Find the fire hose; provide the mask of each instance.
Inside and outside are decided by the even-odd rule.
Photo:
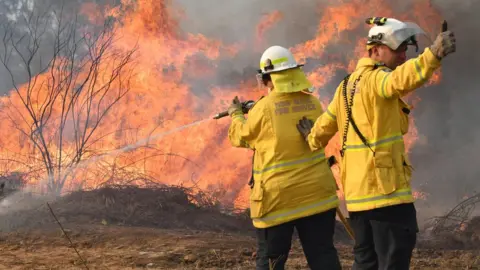
[[[354,234],[352,229],[350,225],[341,211],[339,207],[337,207],[336,210],[337,215],[344,226],[351,239],[354,240]],[[241,103],[242,110],[244,114],[247,114],[250,109],[252,108],[255,103],[254,101],[250,100],[242,102]],[[219,113],[218,113],[212,118],[215,119],[219,119],[228,116],[228,111],[224,111]],[[327,161],[330,168],[331,167],[337,163],[335,156],[330,156]]]
[[[252,108],[255,103],[253,100],[249,100],[247,101],[241,102],[242,112],[245,114],[247,114],[250,109]],[[218,113],[212,118],[215,119],[219,119],[228,116],[228,111],[224,111],[219,113]]]

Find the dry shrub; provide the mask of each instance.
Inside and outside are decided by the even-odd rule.
[[[191,189],[181,187],[163,186],[143,188],[135,186],[110,186],[94,190],[86,191],[77,191],[56,200],[50,204],[57,217],[64,223],[117,225],[132,226],[141,226],[163,228],[194,229],[203,229],[219,231],[248,231],[252,228],[250,220],[243,216],[232,214],[228,215],[221,212],[218,201],[200,192],[195,192]],[[35,228],[55,225],[52,217],[44,203],[44,198],[38,198],[32,205],[37,205],[26,210],[8,211],[0,216],[1,223],[0,228],[4,230],[23,228]]]
[[[439,229],[438,226],[434,232],[431,228],[426,232],[422,233],[421,237],[417,245],[420,248],[443,249],[470,250],[477,250],[480,246],[480,216],[476,216],[454,228],[451,227],[451,226]]]

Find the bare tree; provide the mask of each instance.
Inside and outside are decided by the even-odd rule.
[[[60,193],[67,179],[73,176],[75,165],[96,155],[91,147],[103,136],[96,133],[99,125],[115,104],[126,95],[130,88],[129,84],[133,68],[133,56],[137,46],[126,50],[116,46],[117,39],[114,21],[107,21],[103,26],[86,29],[85,25],[79,23],[78,15],[72,12],[68,13],[62,8],[58,10],[47,9],[43,13],[36,9],[26,16],[22,17],[27,28],[26,34],[18,35],[15,30],[16,22],[4,23],[3,50],[0,56],[0,60],[9,73],[14,87],[6,105],[2,109],[11,122],[12,126],[32,143],[32,159],[40,161],[45,170],[47,188],[49,192]],[[11,64],[11,57],[19,57],[24,75],[19,78]],[[49,56],[42,53],[46,47],[50,49]]]

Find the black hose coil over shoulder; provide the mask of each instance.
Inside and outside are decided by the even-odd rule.
[[[348,81],[351,75],[351,73],[344,78],[343,83],[343,92],[344,102],[347,114],[347,117],[344,130],[343,135],[342,147],[340,151],[341,156],[343,157],[346,149],[346,145],[348,130],[351,123],[355,131],[362,141],[364,145],[366,145],[373,153],[375,156],[375,153],[368,141],[359,130],[352,117],[352,109],[355,92],[357,88],[357,84],[360,80],[362,76],[361,74],[355,81],[351,93],[350,100],[347,95],[347,91]]]

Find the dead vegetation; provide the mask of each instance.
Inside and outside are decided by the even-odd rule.
[[[61,223],[67,226],[98,225],[111,225],[137,227],[146,227],[168,229],[191,229],[196,230],[233,232],[253,235],[253,227],[247,211],[234,211],[234,209],[225,209],[216,197],[202,191],[178,186],[151,185],[143,187],[127,185],[108,186],[93,190],[76,191],[59,198],[36,196],[30,193],[20,192],[12,194],[0,202],[0,227],[1,231],[28,230],[51,228],[59,228],[45,203],[50,202],[53,211]],[[480,245],[480,217],[468,218],[464,215],[460,222],[454,223],[455,209],[465,209],[465,206],[456,207],[445,216],[437,219],[432,227],[419,234],[418,246],[423,248],[466,249],[478,249]],[[342,224],[337,221],[335,240],[345,244],[353,244]],[[471,199],[464,202],[472,202]]]
[[[159,229],[102,225],[89,225],[68,230],[69,234],[90,269],[203,269],[254,269],[255,263],[255,240],[253,236],[235,233],[215,232],[188,230]],[[0,265],[7,266],[12,269],[84,269],[80,260],[58,228],[50,230],[33,231],[28,234],[20,232],[14,232],[0,235],[0,248],[2,252],[0,259]],[[418,249],[414,251],[411,270],[436,270],[440,269],[457,270],[480,270],[478,251],[463,251],[424,249]],[[287,269],[308,269],[299,241],[295,239],[287,265]],[[350,269],[353,262],[352,246],[336,243],[343,269]]]
[[[110,186],[95,190],[74,192],[49,203],[76,248],[90,269],[253,269],[255,262],[255,242],[252,225],[247,213],[235,213],[222,207],[215,198],[204,193],[183,187],[153,186],[142,188],[135,186]],[[50,213],[46,204],[48,197],[40,197],[24,193],[12,194],[0,203],[10,202],[9,206],[0,207],[3,211],[0,215],[0,247],[3,255],[0,259],[0,264],[13,269],[81,269],[82,263],[67,239]],[[443,241],[439,234],[434,237],[420,240],[415,251],[411,269],[480,269],[479,247],[462,239]],[[350,269],[352,262],[352,246],[342,225],[338,221],[336,231],[336,242],[344,269]],[[295,238],[288,264],[288,269],[308,269],[297,236]],[[473,231],[478,233],[480,225],[479,217],[470,220],[464,231]]]
[[[434,218],[432,229],[432,233],[438,233],[444,231],[455,231],[461,229],[465,226],[468,226],[468,224],[471,220],[471,215],[475,208],[477,203],[480,203],[480,192],[462,201],[458,204],[444,216]]]
[[[480,192],[462,201],[454,207],[443,216],[438,217],[434,217],[421,242],[419,246],[432,248],[465,249],[480,249],[480,216],[472,216],[476,206],[480,201]]]
[[[242,214],[228,215],[221,212],[220,204],[214,199],[205,194],[181,187],[162,186],[143,188],[132,186],[113,186],[89,191],[77,191],[51,202],[51,206],[56,215],[62,223],[80,225],[93,224],[133,226],[163,228],[211,230],[216,231],[244,231],[249,228],[251,223],[247,216]],[[26,195],[14,197],[10,200],[18,199],[2,209],[3,213],[0,217],[0,226],[3,230],[30,229],[42,228],[56,225],[45,204],[49,197],[34,197]],[[21,205],[23,209],[18,209]]]

